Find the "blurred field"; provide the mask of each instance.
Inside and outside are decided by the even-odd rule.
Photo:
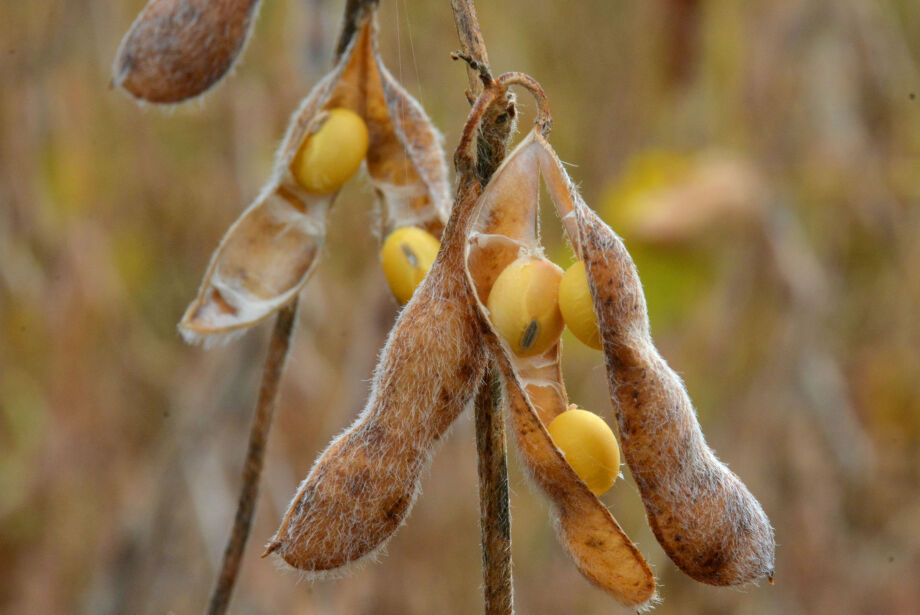
[[[656,342],[690,389],[710,444],[761,500],[778,532],[777,584],[737,590],[703,587],[680,574],[655,543],[629,476],[604,499],[655,568],[664,600],[656,613],[916,614],[920,592],[920,4],[906,0],[566,2],[480,2],[480,18],[495,70],[525,70],[543,83],[555,113],[554,144],[593,206],[626,238],[646,286]],[[342,2],[266,0],[253,40],[236,72],[203,100],[169,112],[140,107],[107,86],[114,50],[144,2],[0,2],[0,572],[0,611],[12,614],[196,613],[203,609],[231,520],[246,436],[268,332],[265,325],[231,345],[207,351],[182,344],[175,327],[222,233],[260,188],[290,113],[330,64]],[[362,407],[376,355],[396,314],[378,267],[368,186],[356,180],[338,200],[323,264],[306,289],[269,453],[257,518],[232,613],[482,613],[475,448],[469,415],[459,421],[436,457],[416,508],[382,560],[342,581],[308,585],[257,556],[315,455]],[[447,58],[457,45],[448,2],[382,0],[382,54],[393,72],[424,105],[453,150],[466,112],[464,69]],[[512,452],[511,475],[516,604],[519,614],[626,612],[582,579],[556,544],[543,500],[525,483]],[[571,398],[613,420],[600,355],[566,337],[566,378]],[[564,266],[570,260],[551,214],[546,218],[548,253]]]

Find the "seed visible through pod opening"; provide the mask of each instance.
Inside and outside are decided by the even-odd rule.
[[[559,288],[559,306],[565,323],[576,337],[587,346],[598,350],[602,349],[602,344],[592,297],[583,261],[578,261],[567,269],[561,280]]]
[[[369,142],[368,130],[364,120],[356,113],[346,108],[336,108],[328,111],[319,128],[305,139],[301,145],[290,167],[291,172],[297,182],[308,192],[323,194],[335,192],[356,173],[367,153]]]
[[[566,460],[576,473],[595,495],[601,495],[612,487],[619,473],[620,456],[618,444],[612,430],[602,418],[591,412],[576,408],[573,404],[567,411],[560,414],[549,424],[548,430],[555,444],[564,453]]]
[[[487,304],[492,322],[498,332],[506,341],[516,355],[525,357],[542,354],[556,343],[564,327],[562,316],[559,310],[558,293],[562,270],[547,259],[526,256],[517,259],[504,269],[495,281],[488,298]]]
[[[410,300],[418,286],[426,276],[437,255],[440,245],[437,239],[429,233],[416,227],[403,227],[392,232],[385,240],[381,252],[381,260],[384,274],[394,296],[400,304],[405,304]]]

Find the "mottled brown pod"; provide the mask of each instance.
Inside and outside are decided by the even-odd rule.
[[[204,93],[226,74],[240,55],[249,35],[260,0],[150,0],[122,40],[113,65],[113,85],[122,88],[135,97],[153,103],[178,103]]]
[[[461,204],[445,231],[440,252],[430,272],[401,313],[387,341],[375,371],[371,395],[363,412],[348,430],[332,442],[303,481],[267,550],[314,578],[376,554],[401,525],[418,494],[421,475],[430,458],[432,448],[463,409],[471,402],[483,376],[486,358],[478,318],[463,267],[464,249],[473,203]]]
[[[719,461],[706,443],[682,381],[659,355],[651,339],[644,296],[636,269],[620,238],[584,204],[548,143],[540,152],[541,168],[579,258],[585,261],[602,338],[611,393],[616,409],[624,455],[640,490],[650,524],[660,544],[679,568],[698,581],[715,585],[737,585],[773,576],[775,543],[772,527],[762,508],[738,477]]]
[[[623,604],[640,607],[646,606],[655,598],[655,581],[647,563],[608,510],[576,474],[552,440],[546,428],[553,418],[566,410],[568,402],[561,374],[559,342],[540,356],[522,357],[515,354],[488,323],[486,337],[501,372],[512,431],[525,465],[534,481],[553,503],[555,523],[560,541],[583,575]],[[481,211],[469,240],[467,265],[471,281],[478,294],[477,303],[486,322],[490,314],[484,304],[499,271],[520,255],[539,255],[541,251],[537,230],[537,205],[539,183],[538,156],[542,143],[533,131],[516,149],[494,175],[480,200]]]
[[[178,327],[187,341],[212,343],[256,324],[290,301],[303,288],[315,267],[325,236],[326,218],[338,191],[325,194],[306,190],[291,171],[300,147],[322,124],[330,109],[345,109],[356,113],[366,124],[369,141],[365,163],[378,197],[378,206],[385,211],[385,229],[417,224],[437,236],[442,232],[449,208],[447,172],[440,137],[420,107],[388,74],[376,51],[374,18],[369,12],[333,70],[316,85],[292,118],[276,157],[274,172],[258,197],[227,232],[211,261],[196,299],[191,303]]]

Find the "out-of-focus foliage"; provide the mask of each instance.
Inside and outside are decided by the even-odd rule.
[[[645,282],[656,340],[670,363],[684,376],[712,445],[760,499],[777,529],[777,584],[739,592],[697,585],[675,570],[649,532],[629,474],[604,498],[656,568],[665,599],[658,613],[914,613],[920,601],[920,119],[920,4],[904,0],[565,2],[481,2],[480,17],[495,70],[526,70],[545,86],[555,113],[554,143],[591,202],[627,240]],[[184,346],[174,329],[222,232],[259,190],[290,112],[330,63],[341,3],[266,1],[252,42],[237,72],[203,100],[167,113],[137,106],[106,86],[118,41],[143,3],[74,1],[0,3],[0,571],[0,610],[10,613],[186,613],[203,607],[230,523],[248,424],[264,352],[265,326],[228,346],[208,351]],[[345,190],[334,212],[324,261],[307,288],[270,449],[251,549],[245,559],[234,608],[240,613],[481,613],[475,450],[469,416],[461,420],[436,456],[420,502],[382,561],[343,581],[308,586],[256,556],[316,454],[359,411],[378,350],[396,312],[380,274],[367,186],[359,180]],[[382,0],[383,54],[394,73],[425,106],[452,146],[465,116],[465,70],[447,58],[456,45],[448,2]],[[521,613],[609,613],[618,608],[578,576],[552,538],[545,507],[512,465],[516,602]],[[613,420],[599,356],[566,334],[566,378],[572,400]],[[548,216],[548,252],[566,267],[570,258]]]

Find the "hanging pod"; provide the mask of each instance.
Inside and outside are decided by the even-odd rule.
[[[540,138],[539,163],[552,197],[578,258],[584,261],[598,319],[612,400],[616,411],[624,455],[639,488],[650,525],[659,543],[677,566],[695,580],[714,585],[737,585],[773,577],[775,544],[773,530],[762,507],[737,476],[721,463],[706,443],[684,384],[659,354],[651,338],[645,300],[636,268],[620,238],[584,203],[549,144]]]
[[[395,81],[383,65],[377,50],[373,10],[367,10],[335,67],[314,88],[294,114],[277,154],[272,176],[251,205],[230,228],[213,255],[198,294],[178,326],[187,341],[212,343],[256,324],[293,299],[306,283],[317,263],[326,233],[327,215],[342,184],[363,160],[373,185],[384,232],[415,225],[437,237],[441,234],[449,209],[448,179],[440,137],[419,104]]]
[[[375,370],[370,397],[358,420],[326,448],[300,486],[267,549],[312,578],[341,573],[352,565],[374,557],[402,524],[418,495],[421,477],[430,460],[432,449],[460,413],[471,403],[483,377],[486,359],[478,313],[473,303],[463,264],[465,243],[474,210],[476,193],[468,193],[468,197],[458,201],[443,235],[440,251],[429,273],[401,313],[387,339]]]
[[[511,429],[525,466],[536,484],[553,503],[554,523],[561,543],[583,576],[624,604],[638,607],[647,606],[655,598],[655,581],[649,566],[606,507],[576,474],[550,436],[547,426],[569,406],[561,371],[561,342],[536,356],[522,356],[498,331],[486,303],[500,272],[522,256],[542,256],[538,229],[539,157],[546,144],[534,129],[517,147],[495,174],[481,197],[480,212],[470,237],[466,264],[470,281],[476,290],[476,302],[486,324],[486,339],[500,370]]]

